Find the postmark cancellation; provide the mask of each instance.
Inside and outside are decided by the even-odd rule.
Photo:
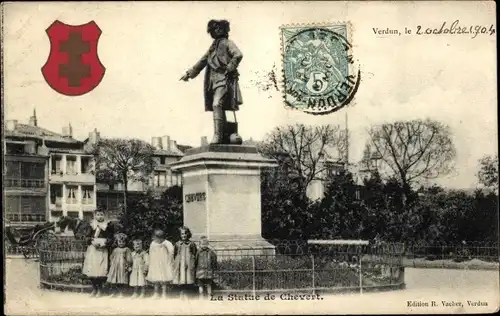
[[[283,95],[285,104],[289,107],[301,110],[307,113],[318,115],[332,113],[351,103],[358,89],[360,81],[360,72],[359,65],[353,54],[351,42],[351,24],[347,22],[334,24],[286,25],[280,28],[282,55],[283,83]]]

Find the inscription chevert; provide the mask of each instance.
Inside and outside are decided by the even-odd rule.
[[[206,199],[206,193],[204,192],[199,192],[201,193],[196,193],[186,194],[185,197],[185,201],[186,203],[195,202],[205,201]]]

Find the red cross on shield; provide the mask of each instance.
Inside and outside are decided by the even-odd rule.
[[[97,51],[98,41],[102,32],[94,21],[81,25],[69,25],[56,20],[46,31],[50,41],[50,53],[45,64],[41,69],[43,76],[50,87],[54,90],[64,95],[71,96],[79,96],[88,93],[98,86],[104,76],[105,68],[99,59]]]

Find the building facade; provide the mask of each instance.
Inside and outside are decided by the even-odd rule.
[[[184,156],[184,151],[192,147],[178,144],[176,141],[172,140],[169,135],[160,137],[152,137],[151,144],[155,149],[153,156],[155,163],[155,167],[153,172],[150,177],[148,182],[129,181],[127,186],[129,195],[143,194],[144,192],[151,191],[155,196],[160,197],[169,187],[176,186],[182,186],[182,175],[177,172],[173,172],[170,167],[170,164],[179,160]],[[124,200],[124,187],[123,183],[119,183],[112,185],[97,183],[97,207],[106,211],[110,217],[115,217],[123,206]]]
[[[4,222],[14,226],[30,226],[45,222],[49,216],[48,211],[49,207],[47,198],[49,186],[48,181],[48,153],[38,146],[35,140],[18,138],[10,139],[5,138],[4,143]]]
[[[69,216],[84,219],[92,218],[96,207],[96,200],[95,161],[94,156],[85,152],[84,143],[73,138],[71,125],[64,128],[61,135],[38,126],[37,118],[35,111],[27,124],[21,124],[15,120],[6,122],[5,135],[5,175],[6,185],[5,190],[6,200],[4,213],[7,220],[14,224],[22,226],[48,221],[56,221],[61,216]]]
[[[94,157],[82,149],[52,148],[49,163],[50,176],[49,174],[50,220],[55,221],[61,216],[66,216],[89,220],[93,218],[93,213],[96,209],[96,185],[94,165]]]

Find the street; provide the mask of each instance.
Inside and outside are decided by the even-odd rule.
[[[499,278],[498,271],[437,269],[422,269],[406,268],[405,275],[407,289],[399,291],[371,293],[321,296],[319,300],[281,300],[279,295],[275,295],[275,300],[264,300],[265,294],[260,296],[260,301],[229,300],[226,294],[221,300],[207,301],[182,301],[177,299],[163,300],[142,299],[144,300],[102,298],[93,300],[85,294],[38,289],[38,262],[33,260],[15,259],[6,259],[6,298],[5,313],[9,315],[37,315],[60,314],[87,315],[91,314],[106,315],[126,314],[130,315],[145,314],[198,314],[203,313],[216,314],[252,313],[256,314],[273,313],[312,313],[317,314],[332,313],[336,314],[349,313],[361,314],[366,313],[388,314],[399,313],[487,313],[497,311],[499,304]],[[437,306],[431,306],[433,300]]]

